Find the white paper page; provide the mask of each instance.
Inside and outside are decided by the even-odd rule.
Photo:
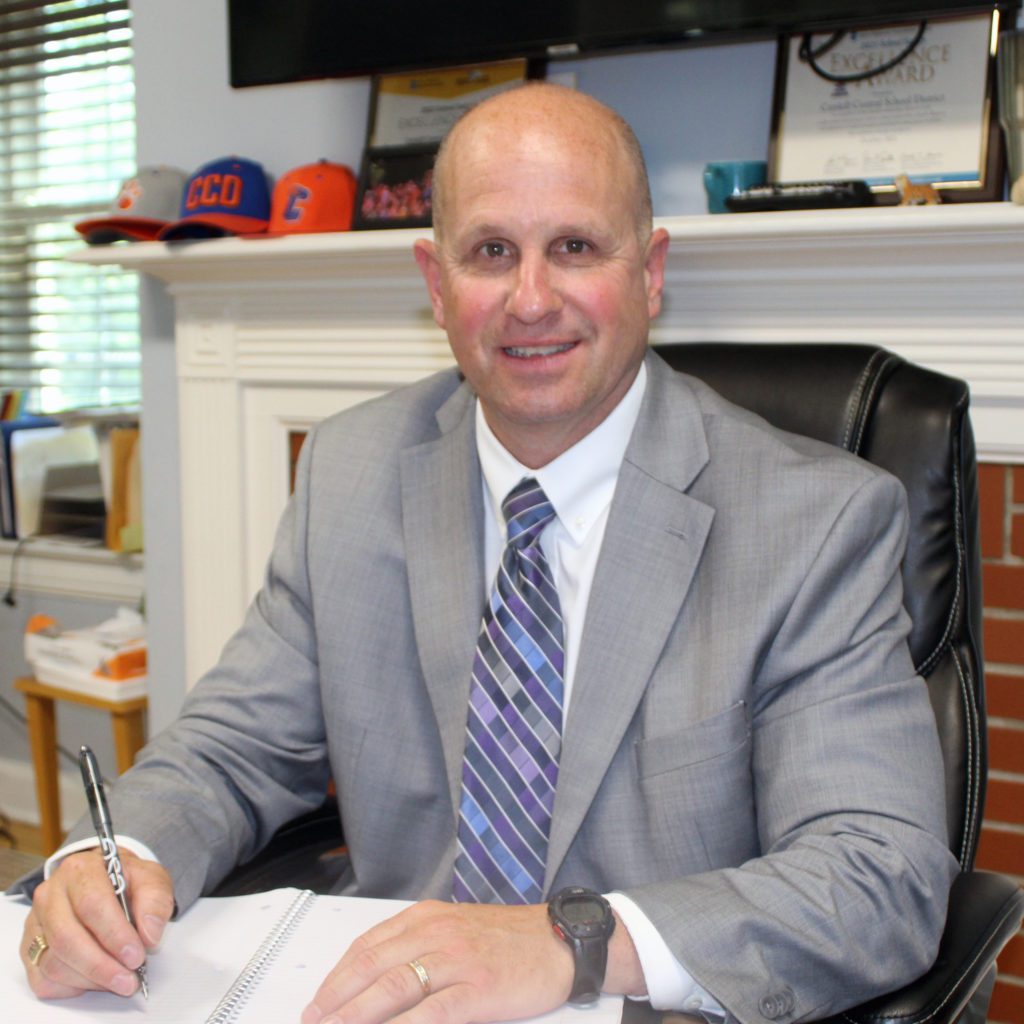
[[[302,1011],[312,998],[322,981],[348,948],[352,941],[369,928],[403,909],[408,902],[345,897],[316,896],[286,945],[260,979],[237,1017],[239,1024],[263,1024],[267,1021],[297,1021]]]
[[[289,943],[265,974],[237,1018],[240,1024],[265,1024],[269,1021],[296,1021],[325,977],[354,939],[378,922],[391,916],[408,904],[397,901],[344,897],[318,896],[296,929]],[[585,1008],[563,1007],[533,1019],[539,1024],[619,1024],[622,1013],[623,998],[607,996],[601,998],[596,1005]],[[531,978],[523,977],[523,986],[530,986]]]
[[[295,889],[281,889],[268,893],[218,899],[201,899],[179,920],[169,924],[160,949],[148,958],[149,1001],[138,995],[126,999],[107,993],[87,993],[73,1000],[38,1001],[28,987],[17,951],[28,905],[0,898],[0,1014],[3,1020],[26,1024],[99,1024],[137,1020],[160,1024],[203,1024],[300,892]],[[409,904],[402,901],[318,896],[283,950],[257,984],[236,1019],[242,1024],[296,1021],[326,975],[357,935]],[[619,1024],[623,999],[604,996],[595,1006],[583,1009],[564,1007],[534,1019],[540,1024]]]
[[[159,950],[148,956],[147,969],[150,997],[148,1001],[139,994],[127,999],[108,993],[91,992],[70,1000],[39,1001],[29,990],[17,952],[28,907],[23,903],[0,899],[0,1013],[4,1020],[21,1024],[74,1024],[144,1020],[158,1024],[202,1024],[263,940],[297,895],[299,890],[285,889],[250,896],[199,900],[180,920],[169,923]]]

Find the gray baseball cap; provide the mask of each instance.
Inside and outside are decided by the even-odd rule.
[[[75,224],[75,228],[90,245],[106,244],[121,240],[134,241],[154,240],[161,229],[177,218],[187,176],[186,172],[174,167],[161,165],[141,168],[134,175],[123,182],[107,216],[84,220]]]

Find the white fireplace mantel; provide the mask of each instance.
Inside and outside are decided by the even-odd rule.
[[[182,464],[182,513],[187,671],[190,683],[214,660],[257,586],[288,487],[288,436],[331,412],[451,363],[444,335],[433,323],[423,286],[409,249],[421,231],[399,230],[88,248],[71,258],[87,264],[115,263],[162,279],[175,299]],[[672,234],[664,310],[652,334],[653,341],[857,341],[881,344],[936,370],[965,378],[972,387],[972,415],[981,458],[991,461],[1024,463],[1024,208],[1005,203],[669,218],[658,221]]]

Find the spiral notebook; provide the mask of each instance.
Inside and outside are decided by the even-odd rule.
[[[169,925],[160,950],[150,956],[147,967],[151,999],[124,999],[105,993],[89,993],[72,1000],[40,1002],[30,993],[16,952],[28,906],[0,899],[0,963],[0,999],[5,1019],[25,1024],[88,1021],[92,1024],[138,1020],[163,1024],[264,1024],[268,1021],[297,1021],[319,985],[354,938],[409,904],[399,901],[317,895],[293,888],[246,896],[201,899],[179,920]],[[534,1019],[545,1024],[579,1024],[579,1014],[585,1014],[587,1024],[619,1024],[622,1010],[622,998],[604,997],[595,1008],[577,1009],[566,1007]]]

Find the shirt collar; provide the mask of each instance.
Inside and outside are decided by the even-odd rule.
[[[564,453],[540,469],[530,470],[513,457],[496,438],[486,421],[478,399],[476,405],[476,441],[489,507],[505,537],[505,526],[500,505],[508,493],[523,477],[533,476],[537,479],[554,508],[559,521],[576,543],[580,543],[599,516],[611,502],[623,458],[639,414],[647,378],[646,366],[642,363],[634,382],[615,408],[597,427]]]

